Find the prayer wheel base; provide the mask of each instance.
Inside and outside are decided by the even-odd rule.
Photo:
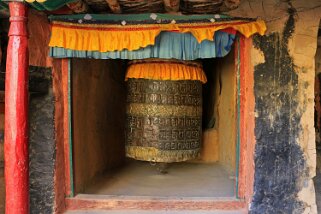
[[[199,158],[200,154],[200,149],[196,150],[179,150],[181,151],[173,150],[175,151],[169,150],[160,150],[156,148],[150,147],[127,146],[126,146],[126,156],[137,160],[154,162],[165,163],[180,162],[194,159]]]

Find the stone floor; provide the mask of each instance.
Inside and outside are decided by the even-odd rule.
[[[108,175],[108,174],[96,180],[91,187],[87,188],[83,193],[88,194],[127,196],[158,196],[165,197],[169,196],[188,197],[234,197],[234,187],[235,183],[234,176],[228,173],[221,165],[217,164],[182,163],[171,164],[167,170],[167,174],[159,173],[155,166],[150,165],[148,162],[135,161],[130,163],[115,173]]]

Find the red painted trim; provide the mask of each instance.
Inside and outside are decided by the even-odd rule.
[[[253,193],[254,175],[254,159],[255,139],[254,130],[255,124],[254,109],[255,105],[254,90],[254,80],[253,67],[250,62],[251,62],[251,57],[250,52],[252,44],[252,39],[241,36],[240,39],[240,91],[241,106],[240,111],[240,127],[241,131],[240,135],[241,141],[240,149],[239,178],[239,197],[246,200],[249,205],[251,201]]]
[[[240,38],[239,42],[239,46],[240,50],[239,50],[236,50],[235,57],[236,55],[236,59],[235,64],[239,63],[237,61],[239,60],[240,66],[240,128],[240,151],[239,157],[240,155],[239,164],[239,170],[238,197],[244,199],[245,195],[245,187],[246,189],[245,180],[245,168],[244,166],[246,161],[245,158],[244,160],[246,151],[245,153],[246,146],[245,148],[244,130],[245,126],[244,121],[245,117],[244,116],[245,99],[244,92],[244,59],[244,51],[245,53],[244,44],[244,38]],[[239,51],[240,55],[240,57],[241,58],[237,59],[238,52]]]
[[[28,49],[27,26],[27,8],[25,4],[21,2],[10,2],[9,5],[11,18],[10,19],[9,42],[7,52],[6,81],[5,82],[6,86],[5,95],[5,139],[4,143],[5,157],[5,174],[6,196],[6,214],[25,214],[29,213],[29,169],[28,146]]]
[[[67,210],[129,210],[172,210],[170,211],[179,210],[240,210],[244,209],[246,204],[242,201],[237,200],[233,199],[219,200],[220,199],[214,200],[198,198],[194,200],[193,199],[159,198],[161,199],[155,198],[151,199],[145,198],[133,197],[130,199],[126,198],[122,199],[111,197],[100,198],[93,196],[81,196],[82,197],[78,197],[66,199]]]
[[[55,199],[55,213],[62,213],[65,209],[65,178],[66,170],[65,172],[64,147],[64,105],[64,94],[62,80],[62,59],[53,59],[53,87],[55,98],[55,124],[56,154],[55,169],[54,173],[55,173],[54,177]]]
[[[64,115],[63,119],[64,139],[64,151],[65,181],[65,193],[67,197],[71,196],[72,194],[71,182],[70,162],[70,158],[69,129],[69,110],[68,105],[69,107],[68,100],[68,87],[69,59],[62,59],[62,81],[63,93],[63,97],[64,109],[63,107]]]

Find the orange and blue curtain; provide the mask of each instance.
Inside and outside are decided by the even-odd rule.
[[[230,18],[225,16],[215,15],[185,16],[158,14],[118,15],[96,15],[86,14],[84,15],[51,17],[52,21],[52,33],[50,43],[50,56],[59,58],[74,57],[104,59],[135,59],[156,58],[188,60],[203,58],[224,57],[231,49],[236,34],[241,34],[247,37],[257,33],[261,35],[265,34],[266,28],[265,23],[260,20],[251,20]]]
[[[162,32],[156,37],[154,45],[149,45],[146,47],[131,51],[126,49],[119,51],[109,51],[105,52],[93,51],[80,51],[62,48],[60,47],[51,47],[50,52],[50,57],[61,58],[83,58],[106,59],[125,59],[132,60],[136,59],[159,58],[168,59],[191,60],[206,58],[224,57],[230,52],[235,38],[235,34],[229,33],[222,31],[217,31],[213,41],[205,40],[200,43],[198,43],[194,36],[189,33]]]

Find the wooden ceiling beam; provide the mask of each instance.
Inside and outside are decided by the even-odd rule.
[[[164,6],[166,11],[170,13],[173,12],[178,12],[180,7],[180,0],[163,0],[164,2]]]
[[[119,13],[117,14],[121,13],[121,8],[119,3],[118,0],[106,0],[107,3],[109,7],[112,11],[114,13]]]
[[[71,11],[72,10],[75,13],[84,13],[89,12],[89,7],[87,3],[82,0],[77,0],[77,1],[70,3],[67,4],[67,5]]]

